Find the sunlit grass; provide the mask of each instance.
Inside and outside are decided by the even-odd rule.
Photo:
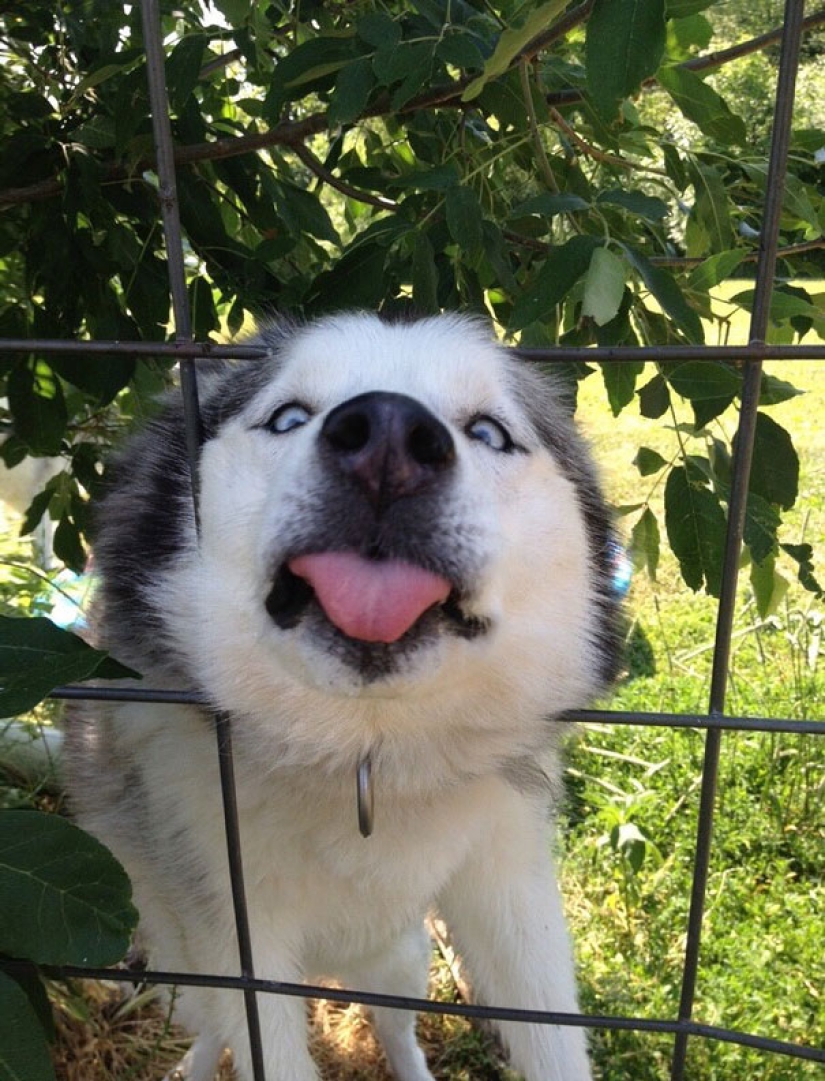
[[[825,1045],[825,964],[819,931],[825,923],[825,737],[731,733],[723,735],[715,832],[695,1015],[704,1022],[816,1046]],[[565,883],[581,968],[586,1010],[673,1018],[678,1004],[704,743],[701,732],[607,726],[588,727],[570,757],[570,824],[566,837]],[[704,712],[708,705],[717,602],[684,587],[674,559],[664,546],[656,582],[637,574],[628,599],[632,631],[628,676],[610,703],[617,708],[642,711]],[[745,578],[739,587],[727,702],[729,713],[823,720],[825,692],[820,644],[825,605],[798,585],[790,562],[788,595],[770,620],[759,619]],[[788,361],[768,368],[807,393],[770,409],[771,416],[791,432],[801,460],[800,498],[785,518],[782,540],[812,542],[821,562],[825,536],[825,443],[821,423],[825,401],[825,365]],[[633,404],[617,419],[610,417],[598,376],[589,377],[579,391],[580,413],[601,462],[610,498],[618,507],[648,501],[663,523],[662,493],[654,478],[641,478],[632,461],[640,444],[655,448],[667,459],[679,453],[675,435],[665,424],[645,420]],[[739,1081],[743,1078],[795,1081],[821,1076],[822,1066],[694,1039],[687,1074],[698,1081]],[[612,1033],[594,1037],[602,1081],[655,1081],[667,1075],[671,1038]],[[732,411],[720,423],[729,438],[736,418]]]

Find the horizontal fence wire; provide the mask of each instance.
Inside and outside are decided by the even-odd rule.
[[[556,364],[568,362],[603,363],[639,361],[662,362],[696,360],[739,363],[751,360],[782,360],[825,361],[825,344],[774,344],[752,340],[747,345],[701,346],[686,344],[655,346],[556,346],[548,348],[508,347],[520,358],[541,363]],[[0,339],[0,352],[56,354],[157,356],[174,359],[209,360],[260,360],[268,355],[267,348],[249,343],[224,344],[208,341],[154,342],[115,340],[12,339]]]
[[[825,345],[774,345],[764,342],[779,235],[778,219],[804,3],[800,0],[787,0],[767,193],[749,344],[722,346],[675,345],[660,347],[562,347],[514,350],[524,360],[537,363],[707,360],[737,363],[745,369],[745,393],[740,418],[739,456],[734,465],[728,543],[714,650],[711,696],[707,713],[632,712],[591,709],[572,711],[559,719],[575,724],[614,724],[704,730],[706,739],[689,924],[683,965],[681,1002],[677,1019],[553,1013],[465,1003],[448,1003],[256,978],[243,882],[243,867],[231,743],[231,719],[194,692],[179,689],[71,686],[54,689],[52,698],[194,705],[210,711],[215,719],[228,854],[239,948],[240,976],[64,966],[40,970],[56,978],[90,977],[125,982],[145,981],[162,985],[192,985],[237,991],[245,996],[254,1081],[266,1081],[256,995],[275,994],[396,1008],[486,1020],[505,1020],[674,1035],[671,1081],[683,1081],[689,1039],[706,1039],[825,1064],[825,1050],[699,1022],[693,1016],[715,799],[716,778],[723,731],[825,735],[825,721],[727,715],[724,710],[735,587],[748,468],[761,365],[766,361],[825,361]],[[159,189],[175,323],[174,342],[36,339],[0,339],[0,353],[115,355],[168,358],[180,362],[187,442],[196,512],[200,431],[197,385],[197,362],[218,359],[254,361],[267,355],[262,346],[194,341],[184,275],[183,246],[175,187],[174,151],[166,101],[163,48],[158,0],[141,0],[158,166]]]
[[[38,971],[51,978],[89,978],[125,983],[154,984],[168,986],[192,986],[243,992],[250,990],[259,993],[366,1006],[372,1008],[386,1008],[463,1018],[483,1022],[498,1021],[645,1033],[696,1036],[816,1063],[825,1063],[825,1050],[691,1020],[687,1021],[594,1014],[565,1013],[458,1002],[447,1002],[303,983],[150,969],[133,970],[76,966],[39,966]],[[32,967],[26,962],[6,962],[9,969],[24,972]]]
[[[717,714],[623,711],[615,710],[582,709],[567,712],[554,719],[560,723],[637,725],[643,727],[667,727],[677,729],[718,729],[734,731],[815,735],[825,735],[825,721],[758,717]],[[195,692],[176,690],[127,687],[98,687],[82,685],[70,685],[53,689],[49,698],[78,701],[82,700],[191,705],[206,709],[210,708],[209,701]]]

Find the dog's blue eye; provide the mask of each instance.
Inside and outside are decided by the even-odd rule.
[[[296,402],[292,402],[279,407],[272,415],[267,425],[268,429],[277,434],[283,434],[306,424],[311,418],[311,413],[306,407]]]
[[[466,427],[465,431],[470,438],[484,443],[492,449],[501,452],[509,452],[513,447],[513,441],[507,429],[499,422],[491,417],[485,415],[481,415],[474,418]]]

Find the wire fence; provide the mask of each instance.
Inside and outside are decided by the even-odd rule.
[[[769,167],[748,346],[676,346],[656,349],[657,360],[736,360],[745,371],[731,481],[728,528],[717,618],[708,709],[704,714],[636,713],[585,709],[568,715],[575,722],[703,729],[705,744],[689,916],[683,959],[678,1016],[665,1019],[571,1014],[438,1002],[263,979],[256,976],[245,896],[232,751],[232,720],[226,713],[214,717],[239,955],[239,977],[230,977],[152,970],[142,973],[147,981],[165,985],[192,985],[235,990],[245,996],[254,1081],[266,1081],[257,1003],[258,994],[287,995],[475,1018],[674,1035],[670,1081],[684,1081],[690,1039],[714,1040],[825,1064],[825,1050],[695,1021],[696,987],[714,827],[717,781],[725,731],[739,731],[825,735],[825,723],[737,716],[725,713],[738,571],[763,360],[825,360],[825,345],[772,346],[765,343],[779,240],[779,227],[804,9],[803,0],[786,0]],[[193,498],[198,505],[198,464],[201,433],[196,366],[200,360],[222,358],[255,360],[265,354],[260,348],[193,341],[184,265],[184,251],[175,182],[174,150],[164,72],[164,57],[159,0],[142,0],[142,15],[159,184],[175,328],[174,341],[167,343],[4,339],[0,351],[171,356],[179,360]],[[65,687],[53,692],[55,698],[201,704],[196,695],[183,691]],[[619,362],[651,357],[648,348],[519,350],[520,355],[546,363],[576,360]],[[47,970],[47,975],[133,981],[133,972],[64,966]]]

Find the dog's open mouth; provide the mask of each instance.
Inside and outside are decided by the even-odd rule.
[[[456,633],[473,638],[487,629],[487,621],[467,614],[461,609],[459,588],[443,575],[399,559],[375,560],[350,552],[323,552],[296,556],[281,564],[266,602],[267,610],[277,625],[284,629],[296,626],[307,608],[315,602],[328,622],[348,639],[361,643],[389,646],[412,636],[419,627],[428,622],[424,617],[433,612],[444,614]]]

